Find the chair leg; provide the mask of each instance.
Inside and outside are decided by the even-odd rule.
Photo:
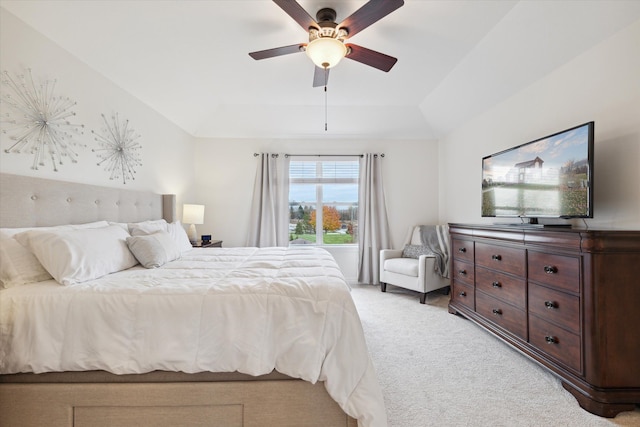
[[[426,299],[427,293],[421,293],[420,299],[420,303],[423,304],[427,303],[426,302]]]
[[[386,289],[387,283],[383,282],[380,283],[381,287],[381,292],[386,292]]]

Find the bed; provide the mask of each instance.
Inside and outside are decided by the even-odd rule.
[[[218,426],[387,426],[384,402],[367,349],[362,328],[347,285],[331,255],[320,248],[201,248],[180,251],[180,256],[153,269],[138,265],[98,276],[84,268],[69,273],[69,266],[79,262],[71,257],[62,269],[50,268],[53,278],[0,290],[0,425],[97,426],[108,425],[129,426],[197,425]],[[83,252],[112,254],[112,235],[132,230],[126,225],[155,223],[175,224],[175,196],[93,186],[0,173],[0,229],[92,224],[91,229],[19,230],[10,237],[31,249],[48,268],[48,253],[58,262],[65,257],[47,246],[53,237],[79,236],[96,244],[86,244]]]

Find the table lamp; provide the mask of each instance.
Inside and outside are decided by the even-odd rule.
[[[195,224],[204,224],[204,205],[188,204],[183,204],[183,224],[190,224],[187,234],[190,241],[192,245],[197,244],[197,234]]]

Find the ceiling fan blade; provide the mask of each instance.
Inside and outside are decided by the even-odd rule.
[[[328,83],[329,71],[331,70],[322,68],[316,66],[314,71],[313,86],[313,87],[317,87],[324,86]]]
[[[298,23],[306,31],[308,31],[310,27],[319,28],[318,24],[316,22],[300,5],[297,1],[293,0],[272,0]]]
[[[394,66],[397,61],[397,58],[356,45],[350,43],[345,45],[349,48],[349,52],[345,57],[381,70],[387,72]]]
[[[371,0],[339,24],[337,28],[346,28],[348,32],[348,36],[351,37],[384,17],[399,8],[404,4],[404,0]]]
[[[307,45],[303,43],[291,45],[259,51],[248,53],[253,59],[258,60],[274,57],[295,53],[302,52],[303,50],[302,48]]]

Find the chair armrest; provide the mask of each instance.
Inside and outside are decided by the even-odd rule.
[[[434,271],[436,258],[435,255],[430,254],[428,255],[420,255],[418,259],[419,276],[424,277],[428,272],[433,273]]]
[[[388,249],[382,249],[384,250],[380,250],[380,265],[382,265],[386,259],[396,258],[400,258],[402,255],[402,250]]]

